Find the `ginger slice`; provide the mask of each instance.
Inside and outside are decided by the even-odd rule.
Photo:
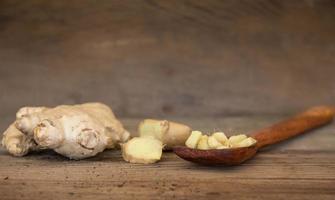
[[[126,143],[122,145],[122,155],[125,161],[132,163],[138,163],[147,164],[154,163],[160,160],[162,155],[163,146],[162,142],[152,137],[135,137],[130,140]]]

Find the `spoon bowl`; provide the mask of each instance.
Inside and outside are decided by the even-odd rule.
[[[224,149],[202,150],[189,148],[185,146],[178,146],[173,149],[174,153],[176,154],[183,159],[189,161],[196,163],[207,165],[225,165],[227,166],[238,165],[251,158],[256,154],[257,150],[257,149],[256,145],[253,145],[249,147],[234,148]]]

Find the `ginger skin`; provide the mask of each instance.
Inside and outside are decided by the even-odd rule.
[[[5,148],[14,156],[21,156],[25,155],[30,151],[42,149],[52,149],[62,155],[72,159],[81,159],[93,156],[107,148],[116,148],[120,143],[125,142],[129,139],[130,135],[123,127],[121,123],[117,120],[112,111],[108,106],[100,103],[87,103],[85,104],[75,105],[71,106],[65,105],[58,106],[54,108],[38,107],[26,107],[22,108],[18,111],[16,121],[5,131],[2,143]]]
[[[9,153],[15,156],[22,156],[26,155],[29,151],[35,151],[42,148],[36,144],[32,138],[26,135],[20,131],[16,128],[14,123],[13,122],[3,134],[2,142],[2,146],[6,148]]]
[[[151,136],[159,140],[165,145],[164,148],[165,150],[169,150],[173,148],[175,146],[183,146],[190,135],[192,130],[189,126],[182,124],[165,120],[144,119],[139,125],[138,130],[140,137],[149,136]]]

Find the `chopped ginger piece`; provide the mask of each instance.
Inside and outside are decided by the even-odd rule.
[[[185,144],[187,147],[195,149],[207,150],[212,149],[225,149],[243,147],[248,147],[253,145],[258,142],[254,139],[243,134],[231,136],[229,140],[223,132],[216,132],[209,136],[208,135],[204,135],[199,131],[192,131],[191,135],[187,140]]]
[[[222,144],[212,135],[213,136],[209,136],[208,139],[208,144],[211,149],[214,149],[220,147],[218,146],[222,146]]]
[[[215,137],[215,139],[223,145],[225,145],[228,140],[227,136],[222,132],[216,132],[211,135],[214,137]]]
[[[208,136],[206,135],[202,135],[200,139],[197,146],[197,149],[205,150],[210,149],[208,145]]]
[[[192,131],[192,132],[188,139],[186,140],[185,145],[190,148],[196,148],[200,139],[202,135],[203,134],[199,131]]]
[[[229,146],[233,147],[238,143],[242,141],[247,138],[247,136],[243,134],[239,134],[241,135],[236,135],[229,137],[228,142],[229,142]]]
[[[238,143],[233,146],[236,147],[248,147],[253,145],[258,142],[254,139],[250,137],[247,138]]]

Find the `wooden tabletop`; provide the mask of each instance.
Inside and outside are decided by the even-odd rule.
[[[0,200],[15,199],[101,199],[314,199],[335,199],[335,124],[333,123],[327,126],[290,140],[263,150],[253,159],[240,166],[234,167],[212,167],[196,165],[180,159],[171,152],[164,153],[163,158],[159,163],[148,165],[124,163],[119,150],[112,150],[106,151],[93,158],[79,161],[69,160],[50,151],[32,154],[21,158],[9,156],[4,150],[0,150]],[[229,134],[237,132],[243,133],[248,131],[257,129],[275,122],[284,116],[230,117],[217,119],[193,119],[181,118],[176,120],[190,125],[195,129],[199,129],[204,131],[223,130]],[[139,119],[123,119],[122,121],[130,131],[135,132]]]

